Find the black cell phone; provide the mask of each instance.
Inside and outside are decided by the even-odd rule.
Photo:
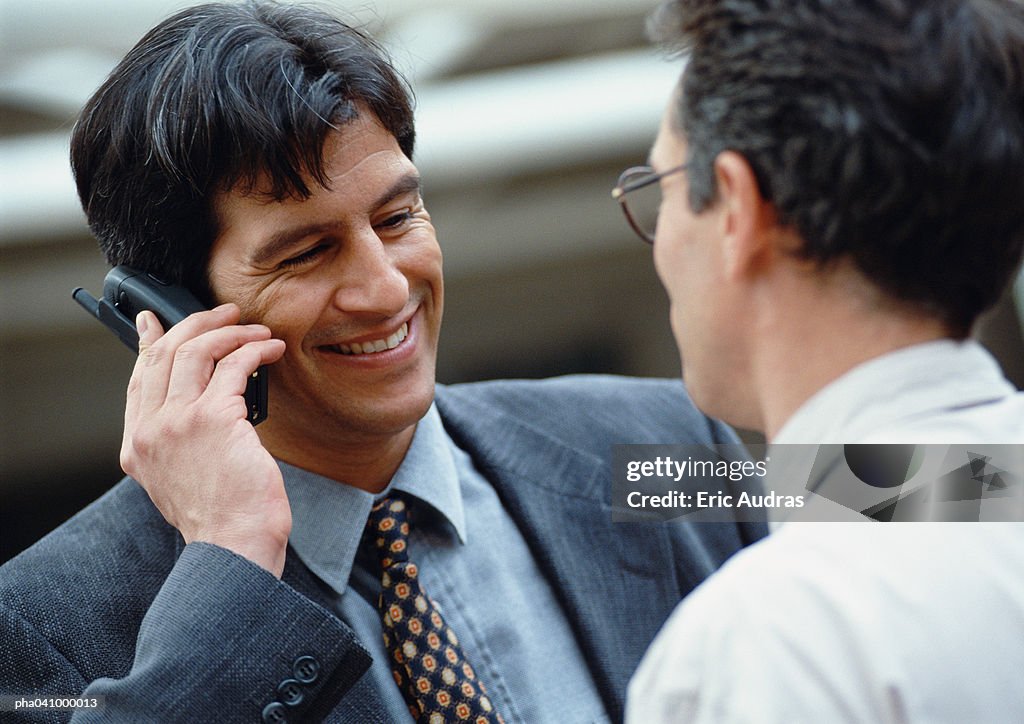
[[[185,288],[167,283],[152,275],[124,265],[119,265],[109,271],[104,281],[102,298],[98,300],[81,287],[74,289],[72,296],[76,302],[113,332],[127,346],[137,354],[139,339],[134,320],[140,311],[149,310],[155,313],[165,331],[191,314],[208,308]],[[248,381],[245,393],[248,420],[255,426],[266,419],[268,394],[266,368],[262,365],[253,373]]]

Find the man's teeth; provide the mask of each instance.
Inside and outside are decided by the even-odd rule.
[[[385,339],[381,339],[362,343],[340,344],[335,347],[343,354],[350,355],[368,354],[393,349],[399,345],[408,335],[408,323],[404,323],[399,330]]]

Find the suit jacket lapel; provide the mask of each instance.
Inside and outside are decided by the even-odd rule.
[[[616,719],[622,719],[624,690],[643,652],[682,594],[673,573],[656,564],[671,559],[671,545],[661,525],[611,523],[610,452],[605,459],[569,447],[531,426],[484,403],[460,395],[457,401],[445,389],[438,389],[437,404],[450,436],[472,456],[480,472],[491,482],[521,532],[564,609],[610,714]]]

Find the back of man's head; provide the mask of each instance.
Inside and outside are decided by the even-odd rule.
[[[209,249],[217,231],[211,197],[232,188],[264,194],[273,199],[309,197],[309,182],[327,186],[322,163],[323,143],[332,130],[341,129],[364,108],[375,115],[411,159],[414,141],[411,92],[372,39],[328,14],[309,8],[254,0],[246,3],[212,3],[187,9],[158,24],[123,59],[85,107],[72,135],[71,158],[79,194],[91,228],[110,264],[129,264],[185,285],[201,296],[208,295],[205,272]]]
[[[764,198],[773,205],[781,225],[794,229],[805,243],[799,254],[823,264],[848,257],[865,277],[889,296],[945,323],[953,336],[965,336],[979,313],[996,301],[1020,261],[1024,244],[1024,5],[1016,0],[873,0],[862,2],[815,0],[672,0],[651,18],[652,35],[689,55],[674,120],[688,143],[689,204],[698,213],[716,201],[714,162],[720,152],[732,149],[747,158]]]

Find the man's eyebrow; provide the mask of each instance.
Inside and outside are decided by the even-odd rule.
[[[275,258],[283,251],[305,237],[329,232],[337,226],[334,222],[319,222],[286,229],[270,236],[266,243],[253,250],[248,262],[253,266],[261,266]],[[420,192],[422,184],[419,174],[411,171],[399,179],[373,203],[371,210],[379,209],[395,199],[412,192]]]
[[[411,171],[398,180],[386,191],[379,197],[373,206],[373,209],[379,209],[397,198],[414,191],[420,193],[422,189],[422,183],[421,178],[418,173]]]

